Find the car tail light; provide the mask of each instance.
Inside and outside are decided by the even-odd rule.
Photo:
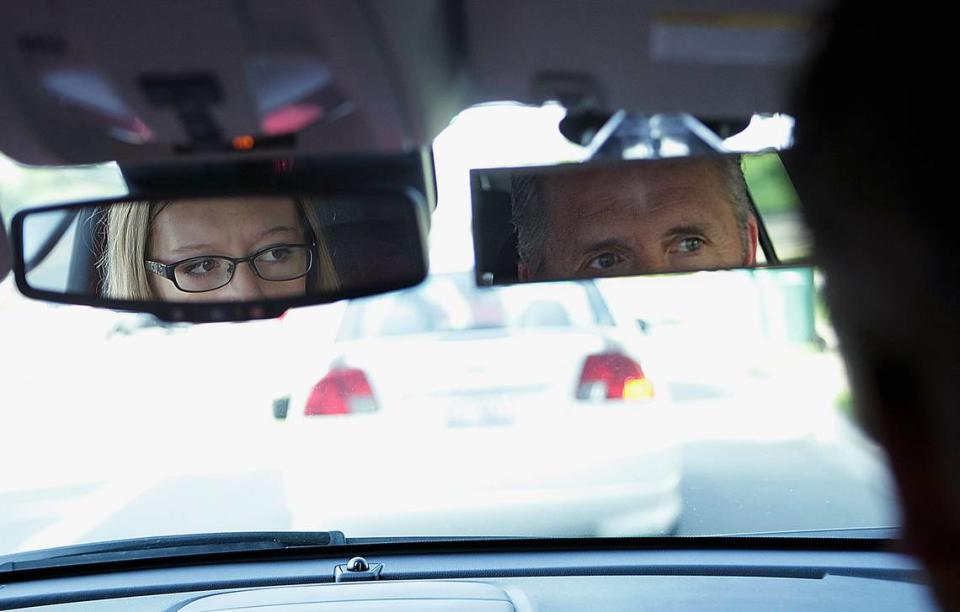
[[[366,376],[362,370],[342,368],[333,370],[315,385],[306,403],[305,415],[309,416],[318,415],[347,414],[373,412],[378,409],[376,401]]]
[[[584,364],[576,394],[577,399],[590,400],[616,400],[637,401],[648,400],[654,397],[653,385],[644,374],[639,364],[625,355],[617,353],[602,353],[588,356]]]

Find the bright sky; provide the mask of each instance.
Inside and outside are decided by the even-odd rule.
[[[569,142],[560,133],[557,126],[566,112],[559,105],[532,107],[513,104],[490,104],[469,109],[459,114],[434,142],[439,204],[434,214],[431,235],[430,264],[432,273],[468,270],[473,267],[469,169],[545,164],[579,160],[585,156],[585,149]]]

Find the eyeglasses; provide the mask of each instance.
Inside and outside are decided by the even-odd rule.
[[[144,261],[146,270],[172,281],[179,290],[190,293],[197,293],[211,291],[224,287],[231,282],[238,264],[248,262],[259,279],[270,281],[288,281],[303,277],[311,270],[314,258],[313,251],[315,244],[280,244],[265,248],[247,257],[237,258],[222,256],[201,256],[193,257],[169,264],[148,260]]]

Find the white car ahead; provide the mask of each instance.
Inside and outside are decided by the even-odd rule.
[[[286,478],[294,530],[339,528],[352,536],[448,534],[499,535],[646,535],[672,532],[681,513],[679,452],[666,385],[658,385],[654,367],[641,354],[643,335],[616,325],[597,287],[588,281],[478,289],[467,275],[434,275],[417,288],[348,303],[332,354],[313,379],[289,396],[286,417],[291,450]],[[359,471],[373,484],[361,490],[347,484]],[[428,483],[446,482],[442,490]]]

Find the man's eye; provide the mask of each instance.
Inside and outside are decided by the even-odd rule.
[[[616,265],[622,261],[622,258],[613,253],[603,253],[591,259],[588,263],[588,268],[596,270],[606,270]]]
[[[694,252],[703,247],[705,241],[703,239],[696,237],[689,237],[678,241],[677,250],[684,253]]]

